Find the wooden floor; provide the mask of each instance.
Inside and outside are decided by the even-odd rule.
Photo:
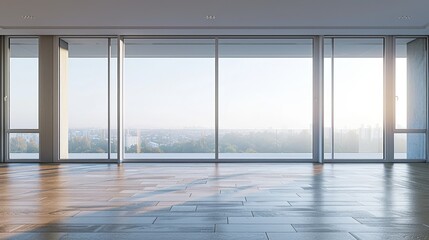
[[[322,165],[302,164],[193,164],[125,164],[121,166],[102,164],[73,164],[53,165],[19,164],[0,165],[0,239],[190,239],[194,240],[239,239],[251,240],[316,239],[334,240],[339,239],[429,239],[429,164],[326,164]]]

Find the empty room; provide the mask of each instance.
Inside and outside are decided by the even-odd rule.
[[[1,0],[0,5],[0,146],[0,239],[61,240],[65,239],[202,240],[429,240],[429,134],[428,91],[429,1],[425,0],[283,0],[26,0]]]

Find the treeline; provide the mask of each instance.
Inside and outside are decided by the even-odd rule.
[[[189,139],[184,141],[171,143],[160,143],[157,147],[152,146],[150,142],[146,140],[141,141],[140,147],[135,144],[125,148],[125,153],[207,153],[214,152],[214,135],[201,138],[197,140],[191,140]]]
[[[105,139],[91,139],[87,137],[83,136],[75,136],[70,139],[68,144],[69,152],[72,153],[107,153],[108,151],[108,141]]]
[[[37,140],[33,138],[29,139],[25,138],[21,136],[15,136],[17,137],[10,138],[9,145],[9,151],[12,153],[38,153],[39,151],[39,144]]]
[[[305,153],[312,152],[312,136],[311,131],[307,130],[297,132],[283,131],[264,131],[252,132],[248,131],[220,134],[219,145],[219,151],[223,153]],[[214,134],[209,135],[188,137],[179,134],[179,137],[159,137],[159,133],[156,132],[157,137],[155,142],[150,134],[143,136],[139,144],[135,144],[125,148],[125,153],[211,153],[215,151]],[[363,141],[359,139],[359,133],[355,130],[349,130],[335,135],[335,148],[336,152],[357,152],[363,149],[374,151],[382,147],[382,139],[375,138]],[[92,138],[84,136],[72,136],[69,141],[69,153],[106,153],[108,150],[108,141],[103,138]],[[29,139],[21,136],[17,136],[10,139],[10,151],[16,153],[34,153],[38,152],[38,143],[37,139]],[[114,139],[111,146],[111,152],[117,152],[117,143]],[[325,151],[330,151],[329,139],[325,139]]]
[[[284,131],[277,132],[269,131],[259,132],[237,133],[232,132],[223,135],[219,141],[219,151],[225,153],[282,153],[286,152],[301,153],[308,153],[312,151],[312,142],[311,133],[304,130],[298,133],[282,132]]]
[[[312,141],[310,131],[304,131],[294,134],[287,132],[282,132],[264,131],[262,132],[232,132],[221,135],[219,141],[219,148],[220,152],[231,153],[281,153],[285,152],[304,153],[312,152]],[[153,143],[147,140],[142,140],[139,147],[136,143],[125,149],[126,153],[210,153],[215,151],[214,135],[209,135],[202,138],[195,140],[190,139],[185,141],[169,143],[158,143],[158,146],[153,146]]]

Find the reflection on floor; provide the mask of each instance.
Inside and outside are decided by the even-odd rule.
[[[299,164],[167,164],[126,164],[122,166],[101,164],[74,164],[52,165],[20,164],[0,165],[0,239],[193,239],[198,240],[211,239],[263,239],[267,240],[290,239],[429,239],[429,164],[327,164],[323,165]]]

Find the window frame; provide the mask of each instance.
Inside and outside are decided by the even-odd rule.
[[[395,118],[395,103],[393,99],[395,95],[395,38],[425,38],[427,47],[429,42],[429,37],[425,35],[328,35],[246,35],[157,35],[79,35],[53,36],[58,43],[54,43],[54,103],[54,150],[54,162],[61,163],[73,162],[88,163],[121,163],[123,158],[122,120],[121,107],[122,101],[121,96],[122,66],[124,54],[123,40],[132,38],[143,39],[214,39],[216,43],[216,54],[215,107],[216,117],[215,121],[216,141],[216,155],[214,159],[142,159],[124,160],[124,162],[253,162],[317,162],[324,163],[337,162],[358,163],[371,162],[429,162],[429,136],[428,132],[429,122],[429,111],[427,111],[426,123],[426,130],[396,129]],[[313,39],[313,155],[312,159],[223,159],[218,158],[218,72],[218,39],[293,39]],[[324,38],[384,38],[384,105],[383,150],[384,155],[382,160],[378,159],[324,159],[324,91],[324,69],[323,65],[324,59]],[[58,42],[60,38],[106,38],[117,39],[118,43],[117,60],[117,78],[118,90],[117,108],[118,157],[110,159],[59,159],[59,59]],[[9,159],[9,133],[40,133],[40,129],[21,129],[17,130],[9,129],[9,104],[4,101],[4,97],[9,96],[9,42],[10,38],[37,38],[41,36],[5,36],[1,38],[2,72],[2,112],[2,122],[1,153],[3,162],[40,162],[41,159]],[[394,159],[394,133],[426,133],[426,159]],[[426,77],[427,83],[426,106],[429,106],[429,54],[428,52]],[[39,146],[39,158],[41,150],[45,146]],[[40,118],[40,105],[39,107],[39,120]]]
[[[3,112],[4,119],[3,126],[4,131],[3,142],[3,146],[4,162],[40,162],[40,141],[39,144],[39,149],[38,158],[10,158],[9,141],[10,134],[20,133],[24,134],[29,133],[39,134],[39,142],[40,140],[40,94],[38,96],[38,124],[37,128],[31,129],[10,129],[10,102],[9,98],[10,94],[10,64],[11,54],[10,43],[11,39],[37,39],[39,52],[40,48],[40,36],[6,36],[4,39],[4,46],[3,50],[4,58],[4,89],[2,99],[4,111]],[[40,73],[38,73],[38,87],[37,91],[40,93],[40,78],[39,80]],[[39,68],[40,60],[40,54],[38,54],[38,71],[40,71],[40,66]]]
[[[55,41],[57,45],[55,46],[57,50],[56,55],[56,68],[57,86],[54,87],[54,93],[56,105],[57,106],[54,110],[54,116],[56,119],[56,126],[54,130],[54,135],[55,140],[56,152],[57,157],[55,158],[54,162],[61,163],[114,163],[118,162],[119,156],[112,158],[111,155],[111,132],[112,128],[111,123],[111,103],[112,99],[111,94],[111,76],[112,68],[111,70],[112,48],[113,42],[118,40],[120,38],[117,36],[111,36],[107,35],[105,36],[56,36]],[[107,158],[61,158],[61,128],[60,130],[61,112],[61,67],[60,60],[61,58],[59,48],[60,50],[60,42],[63,38],[70,39],[106,39],[108,43],[107,50],[107,87],[108,85],[107,94],[107,124],[108,128],[107,131],[108,137],[107,154]],[[117,60],[119,63],[120,57],[117,51]],[[117,135],[119,135],[119,131],[117,128]],[[116,112],[119,108],[117,104]],[[119,144],[117,147],[119,151]]]
[[[393,123],[392,144],[394,145],[395,134],[411,134],[416,133],[425,134],[425,159],[398,159],[394,157],[396,151],[395,150],[393,145],[392,150],[392,162],[401,162],[405,161],[410,162],[419,162],[423,161],[425,162],[429,162],[429,142],[428,144],[429,138],[428,130],[429,124],[429,113],[428,109],[429,103],[429,44],[429,37],[427,36],[404,35],[392,36],[392,58],[393,72],[391,80],[391,88],[393,92],[394,99],[392,99],[393,103],[393,117],[392,121]],[[426,49],[426,77],[425,75],[426,83],[426,100],[425,104],[426,112],[426,125],[424,129],[401,128],[397,128],[396,121],[396,47],[397,39],[409,39],[407,38],[425,39],[426,43],[425,47]]]

